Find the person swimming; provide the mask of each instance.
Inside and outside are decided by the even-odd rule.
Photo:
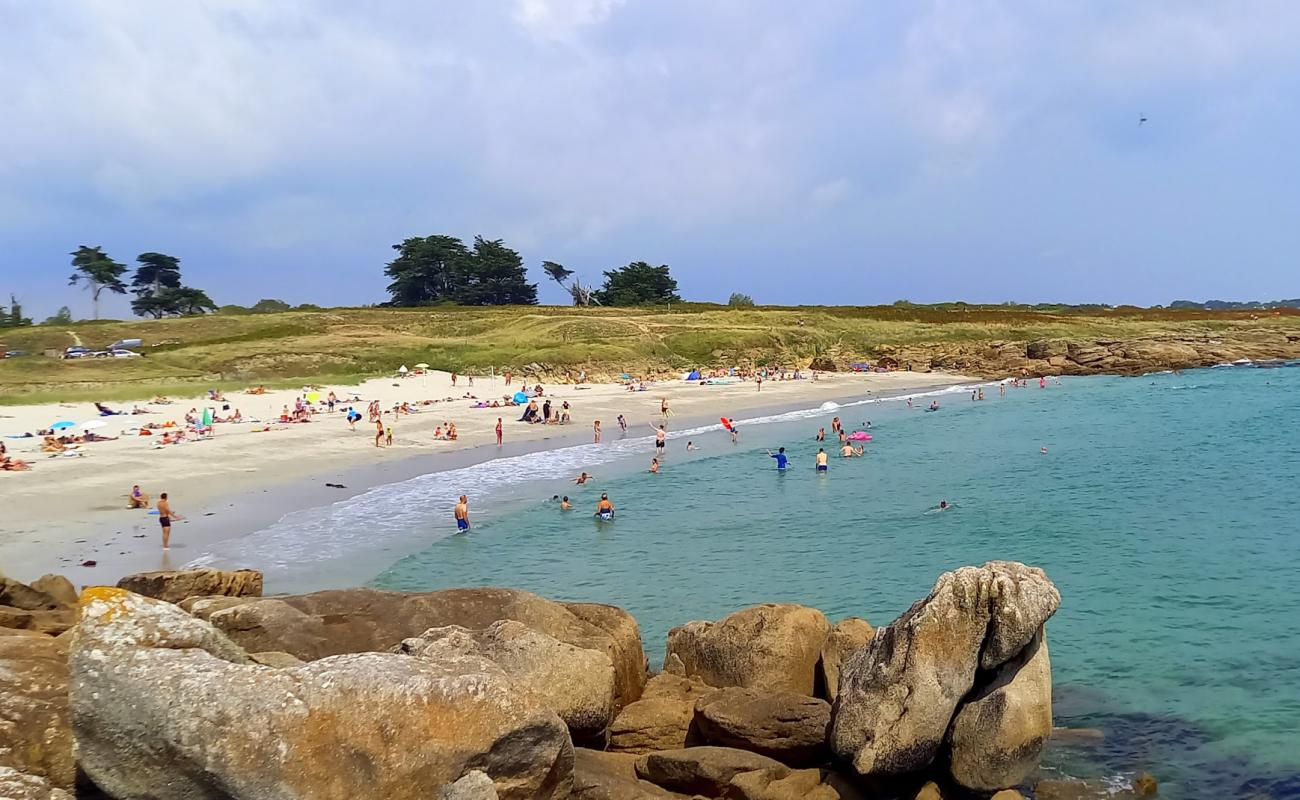
[[[571,509],[571,504],[570,504],[568,496],[562,496],[560,503],[560,507],[561,511],[567,511]]]
[[[651,465],[649,469],[649,473],[655,474],[660,471],[660,463],[657,457],[652,457]]]
[[[577,485],[584,485],[590,480],[594,480],[594,476],[590,476],[589,474],[584,471],[573,481]]]
[[[700,449],[694,445],[692,441],[688,441],[686,447],[687,451],[694,451]]]
[[[607,493],[602,493],[601,497],[594,515],[602,520],[608,521],[613,520],[615,513],[614,505],[608,499]]]

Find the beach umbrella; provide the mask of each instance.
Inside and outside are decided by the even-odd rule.
[[[69,420],[64,420],[62,421],[58,421],[48,426],[52,430],[60,430],[68,428],[76,427],[76,423]]]
[[[404,365],[403,365],[399,367],[398,372],[402,374],[406,374],[408,372],[408,368]]]
[[[87,430],[101,428],[107,424],[104,421],[95,419],[97,420],[92,420],[81,423],[80,427]]]
[[[513,397],[514,401],[518,404],[526,404],[529,399],[527,394],[521,391],[516,393]]]
[[[426,363],[419,363],[414,366],[419,369],[427,369],[431,366],[430,365]]]

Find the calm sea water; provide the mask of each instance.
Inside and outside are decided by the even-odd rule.
[[[673,439],[662,473],[649,476],[650,440],[623,442],[619,460],[594,469],[601,480],[582,488],[552,477],[528,485],[538,501],[516,499],[481,517],[472,535],[442,538],[386,569],[374,585],[413,591],[467,585],[509,585],[551,596],[614,603],[637,615],[653,662],[661,659],[667,629],[690,619],[713,619],[749,604],[773,601],[813,604],[834,618],[857,614],[884,625],[927,591],[941,571],[994,559],[1014,559],[1043,567],[1062,590],[1062,608],[1050,624],[1058,725],[1102,728],[1106,740],[1089,750],[1054,750],[1048,762],[1071,774],[1115,775],[1148,769],[1162,780],[1161,797],[1300,797],[1300,427],[1300,369],[1230,368],[1130,378],[1067,379],[1047,388],[987,389],[985,402],[948,394],[938,414],[892,402],[841,408],[837,412],[852,430],[870,418],[874,438],[864,459],[832,459],[829,474],[814,473],[815,431],[831,414],[745,426],[738,446],[723,432],[690,433],[700,450],[687,454],[684,438]],[[600,525],[589,516],[602,490],[618,507],[618,521]],[[779,475],[764,450],[783,444],[791,455],[791,471]],[[565,514],[546,497],[568,493],[577,509]],[[956,506],[947,512],[926,513],[942,499]],[[582,466],[559,455],[570,473]]]

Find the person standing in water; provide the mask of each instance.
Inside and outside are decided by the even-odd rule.
[[[825,448],[820,448],[816,456],[816,472],[828,472],[828,457],[824,449]]]
[[[782,471],[786,470],[788,463],[788,458],[785,454],[785,447],[780,447],[777,453],[773,454],[769,449],[766,453],[777,462],[777,470]]]
[[[665,425],[661,423],[655,433],[656,438],[655,445],[657,453],[662,454],[666,445],[666,432]]]
[[[454,517],[456,521],[458,531],[467,531],[471,527],[468,509],[468,501],[466,495],[461,495],[457,504],[454,510]]]
[[[564,496],[561,500],[560,507],[561,511],[567,511],[571,509],[571,505],[568,496]]]
[[[651,465],[648,471],[653,474],[657,474],[660,469],[660,463],[657,457],[652,457]]]
[[[815,440],[819,442],[825,442],[825,428],[821,427],[818,431]]]
[[[600,443],[601,439],[601,428],[599,420],[593,420],[593,429],[594,443]]]
[[[162,535],[162,544],[163,550],[169,550],[169,540],[171,528],[171,520],[185,518],[174,512],[171,507],[168,498],[168,494],[165,492],[160,494],[156,507],[159,513],[159,519]]]
[[[601,498],[596,509],[595,516],[603,520],[613,520],[615,512],[614,505],[610,502],[606,493],[602,493]]]
[[[733,445],[738,444],[738,430],[734,424],[729,428],[730,435]]]

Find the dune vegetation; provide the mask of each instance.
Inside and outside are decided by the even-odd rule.
[[[593,378],[632,374],[656,374],[699,366],[805,367],[815,358],[842,365],[911,349],[918,352],[1041,340],[1120,340],[1168,337],[1208,337],[1254,331],[1300,331],[1300,312],[1288,310],[1261,312],[1115,308],[1056,308],[974,305],[850,307],[728,307],[685,303],[656,308],[500,307],[341,308],[260,314],[212,314],[174,318],[39,325],[0,331],[0,345],[28,355],[0,361],[0,403],[85,399],[124,400],[261,384],[277,386],[350,381],[392,373],[401,365],[429,364],[432,368],[480,374],[507,369],[558,377],[584,370]],[[98,349],[125,337],[143,339],[143,357],[63,360],[54,356],[73,344]]]

